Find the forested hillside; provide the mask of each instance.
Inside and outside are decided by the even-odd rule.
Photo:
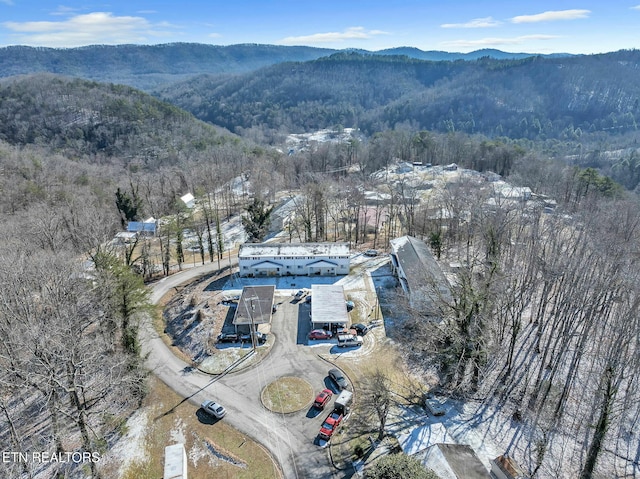
[[[13,46],[0,48],[0,77],[46,72],[100,81],[124,84],[145,90],[165,85],[203,73],[218,74],[247,72],[270,65],[291,61],[307,61],[330,55],[339,51],[333,49],[293,46],[242,44],[226,46],[188,43],[174,43],[155,45],[96,45],[77,48],[61,49],[39,47]],[[508,53],[497,50],[480,50],[466,54],[437,51],[423,51],[416,48],[403,47],[373,52],[361,51],[366,54],[375,53],[381,55],[403,55],[424,60],[472,60],[482,57],[505,59],[523,58],[533,55],[526,53]]]
[[[58,151],[64,151],[72,155],[94,157],[92,161],[134,164],[138,167],[156,169],[163,163],[178,164],[188,155],[200,154],[229,142],[238,142],[237,138],[214,127],[197,120],[188,113],[141,92],[125,86],[99,83],[46,74],[24,77],[16,77],[0,81],[0,139],[15,145],[40,145]]]
[[[221,223],[247,211],[250,204],[274,205],[283,198],[297,200],[286,234],[293,241],[348,241],[355,250],[388,249],[390,239],[409,234],[427,242],[453,279],[444,321],[429,321],[426,313],[403,303],[400,291],[390,286],[384,299],[397,347],[415,372],[437,376],[442,391],[462,401],[478,401],[477,420],[494,422],[499,443],[535,478],[637,476],[638,375],[640,371],[638,197],[590,166],[602,166],[630,190],[640,183],[637,122],[640,111],[639,51],[585,57],[431,62],[399,57],[342,53],[312,61],[283,63],[246,74],[204,76],[160,92],[160,99],[130,87],[47,74],[13,77],[0,80],[0,293],[0,437],[5,451],[107,451],[126,430],[125,422],[146,395],[145,374],[137,338],[138,319],[149,307],[142,280],[168,274],[185,263],[185,230],[194,239],[192,262],[213,262],[226,252]],[[361,127],[361,133],[337,142],[310,141],[290,154],[266,144],[255,144],[213,124],[241,133],[272,130],[274,142],[288,133],[335,125]],[[158,235],[137,250],[112,239],[127,223],[151,216],[160,219]],[[32,465],[9,464],[6,477],[72,476],[66,464]],[[494,187],[496,172],[512,184],[530,187],[531,199],[507,200]],[[189,211],[179,198],[192,192],[201,206]],[[98,476],[98,472],[76,471],[77,477]],[[612,138],[627,146],[613,152]]]
[[[182,43],[156,45],[119,45],[113,46],[99,45],[68,49],[16,46],[0,48],[0,77],[46,72],[106,82],[125,84],[143,89],[166,84],[202,73],[215,74],[245,72],[285,61],[303,61],[318,58],[335,52],[335,50],[305,47],[246,44],[226,46]]]
[[[196,78],[159,91],[161,98],[194,113],[197,117],[236,131],[257,126],[276,130],[305,131],[337,125],[356,126],[368,134],[402,125],[408,128],[447,132],[457,131],[472,134],[541,140],[549,138],[576,139],[587,133],[619,134],[636,130],[640,109],[640,51],[621,51],[602,55],[556,58],[533,57],[516,60],[496,60],[485,58],[472,62],[430,62],[395,56],[384,57],[351,53],[341,53],[309,62],[280,64],[242,75],[226,78]]]

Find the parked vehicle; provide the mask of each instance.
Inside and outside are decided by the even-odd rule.
[[[378,255],[378,251],[374,249],[369,249],[364,252],[365,257],[366,256],[371,257],[375,257]]]
[[[312,296],[311,295],[307,295],[305,299],[305,303],[310,304],[311,304],[312,300]]]
[[[334,411],[329,414],[323,423],[320,429],[319,434],[320,439],[327,441],[330,439],[337,429],[343,419],[343,415],[338,411]]]
[[[223,343],[226,342],[236,342],[240,339],[239,338],[238,334],[234,333],[220,333],[217,337],[217,342]]]
[[[219,419],[225,416],[226,412],[225,408],[216,402],[212,400],[205,400],[201,405],[202,409],[207,413]]]
[[[428,412],[434,416],[440,416],[445,414],[445,410],[442,404],[438,400],[430,398],[425,398],[425,406]]]
[[[266,342],[267,338],[267,335],[263,333],[259,332],[255,332],[254,335],[255,338],[258,343],[262,343]],[[240,340],[243,342],[251,342],[251,333],[247,333],[240,336]]]
[[[346,378],[342,372],[336,368],[332,368],[328,373],[331,378],[337,385],[340,390],[349,389],[349,384]]]
[[[350,334],[346,335],[338,335],[338,347],[344,348],[347,347],[357,347],[362,346],[363,342],[363,338],[360,336]]]
[[[315,399],[313,405],[314,407],[319,409],[323,409],[327,403],[331,400],[333,394],[331,390],[326,388],[318,394]]]
[[[296,300],[300,300],[305,294],[305,291],[303,290],[299,290],[295,293],[294,297]]]
[[[342,327],[337,329],[335,334],[336,336],[347,335],[355,336],[357,335],[357,331],[355,329],[351,328]]]
[[[313,330],[309,333],[308,338],[314,340],[319,340],[328,339],[332,337],[332,333],[323,329],[315,329],[317,330]]]
[[[346,301],[347,312],[348,312],[352,311],[355,307],[355,303],[353,301],[349,300]]]
[[[350,327],[356,331],[358,335],[363,336],[370,330],[370,326],[360,323],[356,323]]]
[[[334,405],[334,409],[337,411],[342,412],[343,416],[347,414],[349,410],[349,405],[351,404],[353,393],[347,390],[342,390],[336,399]]]

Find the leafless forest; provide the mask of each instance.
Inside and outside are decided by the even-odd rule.
[[[389,131],[368,139],[353,138],[345,143],[318,143],[293,155],[237,140],[209,144],[175,141],[176,148],[164,158],[144,153],[105,156],[43,145],[19,146],[0,143],[1,232],[0,253],[0,324],[1,438],[3,451],[105,451],[118,436],[123,424],[145,395],[145,378],[137,343],[137,320],[150,309],[143,282],[169,273],[185,264],[184,230],[194,234],[197,262],[213,262],[226,252],[221,236],[223,223],[243,212],[257,198],[265,207],[295,197],[295,219],[285,231],[291,241],[349,241],[354,248],[386,248],[390,239],[408,233],[429,243],[443,265],[460,264],[453,278],[453,300],[444,305],[445,321],[430,323],[421,311],[407,311],[403,333],[416,338],[404,351],[415,368],[437,372],[444,390],[457,397],[481,399],[488,410],[508,411],[511,445],[533,477],[634,477],[640,459],[638,381],[640,365],[639,291],[640,211],[637,198],[591,168],[571,166],[508,142],[492,142],[459,134]],[[529,204],[497,201],[479,178],[462,178],[425,201],[416,201],[422,185],[386,181],[384,175],[371,175],[400,159],[498,172],[514,184],[528,186],[539,196],[558,203],[552,214]],[[162,219],[157,238],[121,245],[111,240],[127,221],[151,217]],[[17,461],[7,477],[36,477],[38,464]],[[191,191],[201,206],[196,214],[185,209],[178,198]],[[384,206],[367,207],[367,190],[386,195]],[[82,474],[100,477],[95,463],[84,463]],[[73,464],[56,465],[61,478]]]

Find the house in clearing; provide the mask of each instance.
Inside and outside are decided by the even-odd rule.
[[[181,200],[187,208],[191,209],[195,207],[195,198],[192,193],[187,193],[180,198]]]
[[[423,241],[411,236],[404,236],[390,241],[391,247],[390,257],[393,273],[398,279],[411,307],[429,316],[442,316],[445,309],[445,304],[451,304],[452,298],[451,288],[448,281],[429,248]]]
[[[349,273],[350,259],[349,247],[348,243],[244,243],[240,248],[238,255],[240,276],[247,277],[312,275],[325,276],[347,275]]]

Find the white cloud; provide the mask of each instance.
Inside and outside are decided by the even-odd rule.
[[[320,33],[303,36],[291,37],[287,37],[278,41],[279,44],[291,45],[300,44],[311,44],[324,43],[341,42],[346,40],[361,39],[368,39],[378,35],[385,35],[389,33],[378,30],[367,30],[362,27],[351,27],[341,32],[332,32]]]
[[[538,34],[539,35],[529,35],[507,38],[501,38],[497,37],[474,40],[459,40],[444,42],[442,44],[449,47],[462,48],[481,48],[502,46],[517,45],[522,44],[528,41],[547,40],[558,38],[559,36]]]
[[[13,32],[12,39],[14,43],[26,45],[58,47],[69,47],[93,44],[115,44],[148,42],[151,37],[165,37],[170,33],[159,28],[171,29],[171,26],[165,23],[161,25],[152,24],[142,17],[124,16],[115,16],[109,12],[95,12],[86,14],[74,16],[62,21],[5,22],[1,25]]]
[[[637,6],[630,7],[631,9],[636,10],[640,10],[640,5],[635,5]]]
[[[539,14],[531,15],[525,15],[513,17],[510,21],[513,23],[533,23],[553,21],[571,20],[587,18],[591,12],[590,10],[578,9],[571,9],[573,10],[551,11],[547,11]]]
[[[464,23],[441,24],[441,28],[487,28],[499,26],[503,23],[496,20],[491,17],[482,18],[474,19],[468,22]]]
[[[14,5],[14,2],[11,0],[0,0],[0,4],[1,3],[8,5]]]

